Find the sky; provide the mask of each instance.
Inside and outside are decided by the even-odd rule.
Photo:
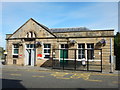
[[[38,22],[48,27],[49,28],[56,28],[75,27],[86,27],[92,30],[97,30],[106,29],[104,30],[111,29],[115,29],[115,34],[118,30],[118,3],[116,2],[1,2],[0,5],[0,12],[2,12],[2,14],[0,14],[0,18],[2,18],[2,22],[1,20],[0,25],[1,26],[3,27],[0,27],[0,46],[4,47],[5,49],[5,40],[6,34],[11,34],[14,32],[22,25],[28,20],[31,18],[35,19]]]

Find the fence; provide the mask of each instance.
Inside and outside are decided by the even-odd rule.
[[[91,71],[102,72],[102,49],[53,49],[52,52],[53,50],[52,55],[52,68],[54,69],[58,69],[69,70],[67,69],[76,70],[87,71]]]

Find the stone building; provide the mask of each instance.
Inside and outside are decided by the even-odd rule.
[[[1,61],[4,57],[4,51],[3,47],[0,47],[0,59]]]
[[[113,29],[109,30],[90,30],[84,27],[74,28],[51,28],[51,29],[37,22],[33,19],[31,18],[24,24],[19,28],[12,34],[6,34],[6,43],[7,59],[6,57],[7,64],[25,65],[36,66],[42,66],[45,62],[49,62],[48,64],[50,65],[51,63],[50,61],[52,56],[52,50],[55,49],[63,49],[67,48],[72,49],[100,49],[101,47],[102,51],[102,64],[105,65],[109,65],[110,47],[110,39],[111,37],[113,41],[114,40],[114,31]],[[79,62],[80,61],[83,59],[87,59],[85,58],[89,57],[87,54],[89,53],[85,50],[77,50],[76,54],[76,58]],[[90,59],[94,61],[95,61],[97,56],[97,54],[95,58],[95,52],[93,51],[90,53]],[[60,62],[61,55],[61,52],[59,51],[55,53],[56,57],[57,58],[58,58]],[[66,52],[67,53],[67,57],[65,58],[71,59],[74,53]],[[112,48],[112,53],[114,56],[114,48]],[[99,56],[101,53],[96,51],[96,52]],[[112,46],[114,46],[114,42],[112,44]]]

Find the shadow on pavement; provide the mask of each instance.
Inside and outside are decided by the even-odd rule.
[[[2,79],[2,90],[10,88],[24,88],[24,90],[25,90],[25,88],[20,82],[22,81],[20,80],[7,79]]]

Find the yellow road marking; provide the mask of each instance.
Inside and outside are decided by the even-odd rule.
[[[21,74],[11,74],[9,75],[16,76],[21,76]]]
[[[114,81],[111,83],[115,83],[120,84],[120,82],[118,81]]]
[[[10,79],[16,79],[14,78],[7,78]]]
[[[120,76],[120,75],[116,74],[102,74],[98,73],[100,74],[94,73],[90,74],[93,75],[100,75],[107,76],[105,75],[110,76]]]
[[[55,77],[58,76],[56,77],[61,77],[69,74],[70,73],[66,73],[57,72],[50,74]]]
[[[34,77],[46,77],[44,76],[31,76]]]
[[[99,82],[102,82],[102,80],[94,80],[88,79],[87,81]]]
[[[55,78],[60,79],[70,79],[70,78],[58,77]]]
[[[13,69],[1,69],[4,70],[13,71],[17,71],[19,70]]]

